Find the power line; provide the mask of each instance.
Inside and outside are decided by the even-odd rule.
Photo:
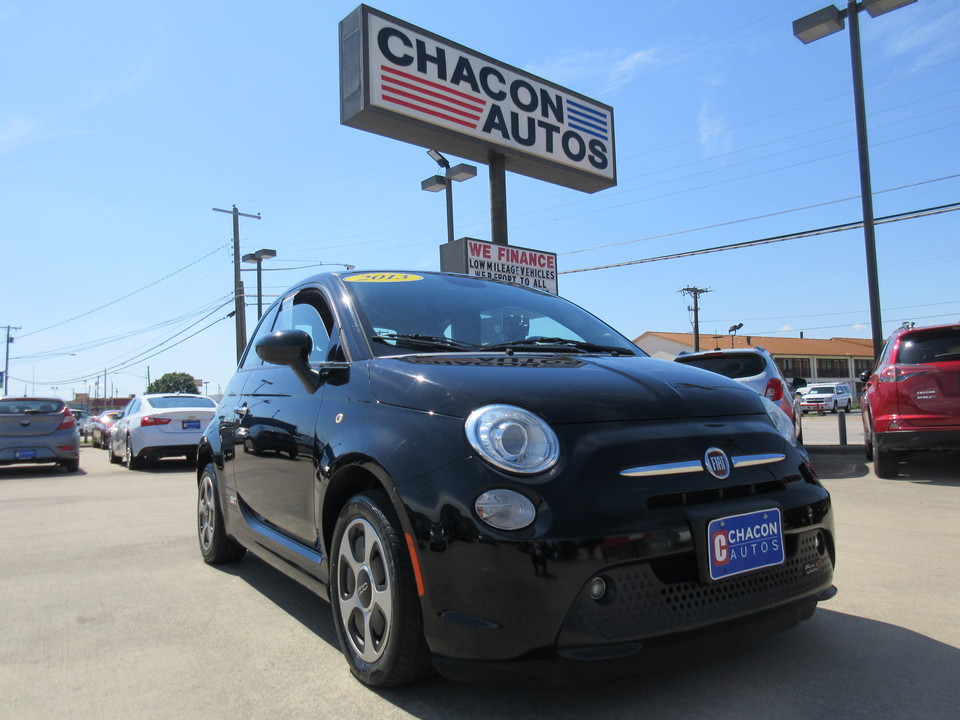
[[[663,238],[705,230],[713,229],[792,213],[858,199],[859,195],[831,200],[790,209],[773,212],[735,220],[650,236],[637,239],[599,245],[561,253],[561,255],[569,255]],[[875,195],[913,188],[941,181],[960,178],[960,173],[933,179],[921,181],[882,190],[874,191]]]
[[[760,239],[665,255],[599,266],[562,271],[557,274],[568,274],[593,271],[695,256],[804,238],[863,228],[863,220],[859,221]],[[960,210],[960,202],[904,213],[875,218],[873,224],[884,224]]]
[[[126,295],[85,312],[64,320],[28,333],[20,335],[21,339],[27,337],[61,326],[65,324],[92,314],[127,299],[176,275],[192,267],[196,264],[216,253],[223,250],[225,246],[219,246],[214,250],[189,264],[151,283],[149,283]]]

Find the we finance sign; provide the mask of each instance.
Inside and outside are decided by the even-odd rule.
[[[340,23],[341,107],[342,124],[445,152],[486,164],[492,152],[504,155],[507,170],[590,193],[616,185],[613,108],[362,5]]]
[[[553,253],[514,246],[500,245],[471,238],[463,238],[441,245],[441,269],[445,271],[510,282],[551,292],[557,295],[558,289],[557,255]]]

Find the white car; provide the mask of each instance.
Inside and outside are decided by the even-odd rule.
[[[214,414],[217,404],[210,398],[191,394],[168,393],[164,394],[145,394],[131,399],[114,425],[110,438],[108,450],[110,461],[115,463],[122,462],[130,469],[138,469],[145,461],[174,456],[184,456],[188,459],[195,459],[200,438]]]

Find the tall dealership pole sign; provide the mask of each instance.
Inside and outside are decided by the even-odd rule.
[[[340,23],[341,124],[486,164],[490,166],[492,239],[495,244],[506,245],[506,206],[504,172],[509,171],[589,193],[616,186],[616,169],[613,108],[361,4]]]

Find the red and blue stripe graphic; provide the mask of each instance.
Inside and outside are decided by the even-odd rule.
[[[606,141],[609,135],[609,119],[607,114],[568,99],[566,102],[568,119],[567,123],[569,127]]]
[[[429,80],[417,75],[404,72],[387,65],[381,65],[381,92],[383,101],[476,130],[488,103],[486,99],[476,95],[453,89],[446,85]]]

